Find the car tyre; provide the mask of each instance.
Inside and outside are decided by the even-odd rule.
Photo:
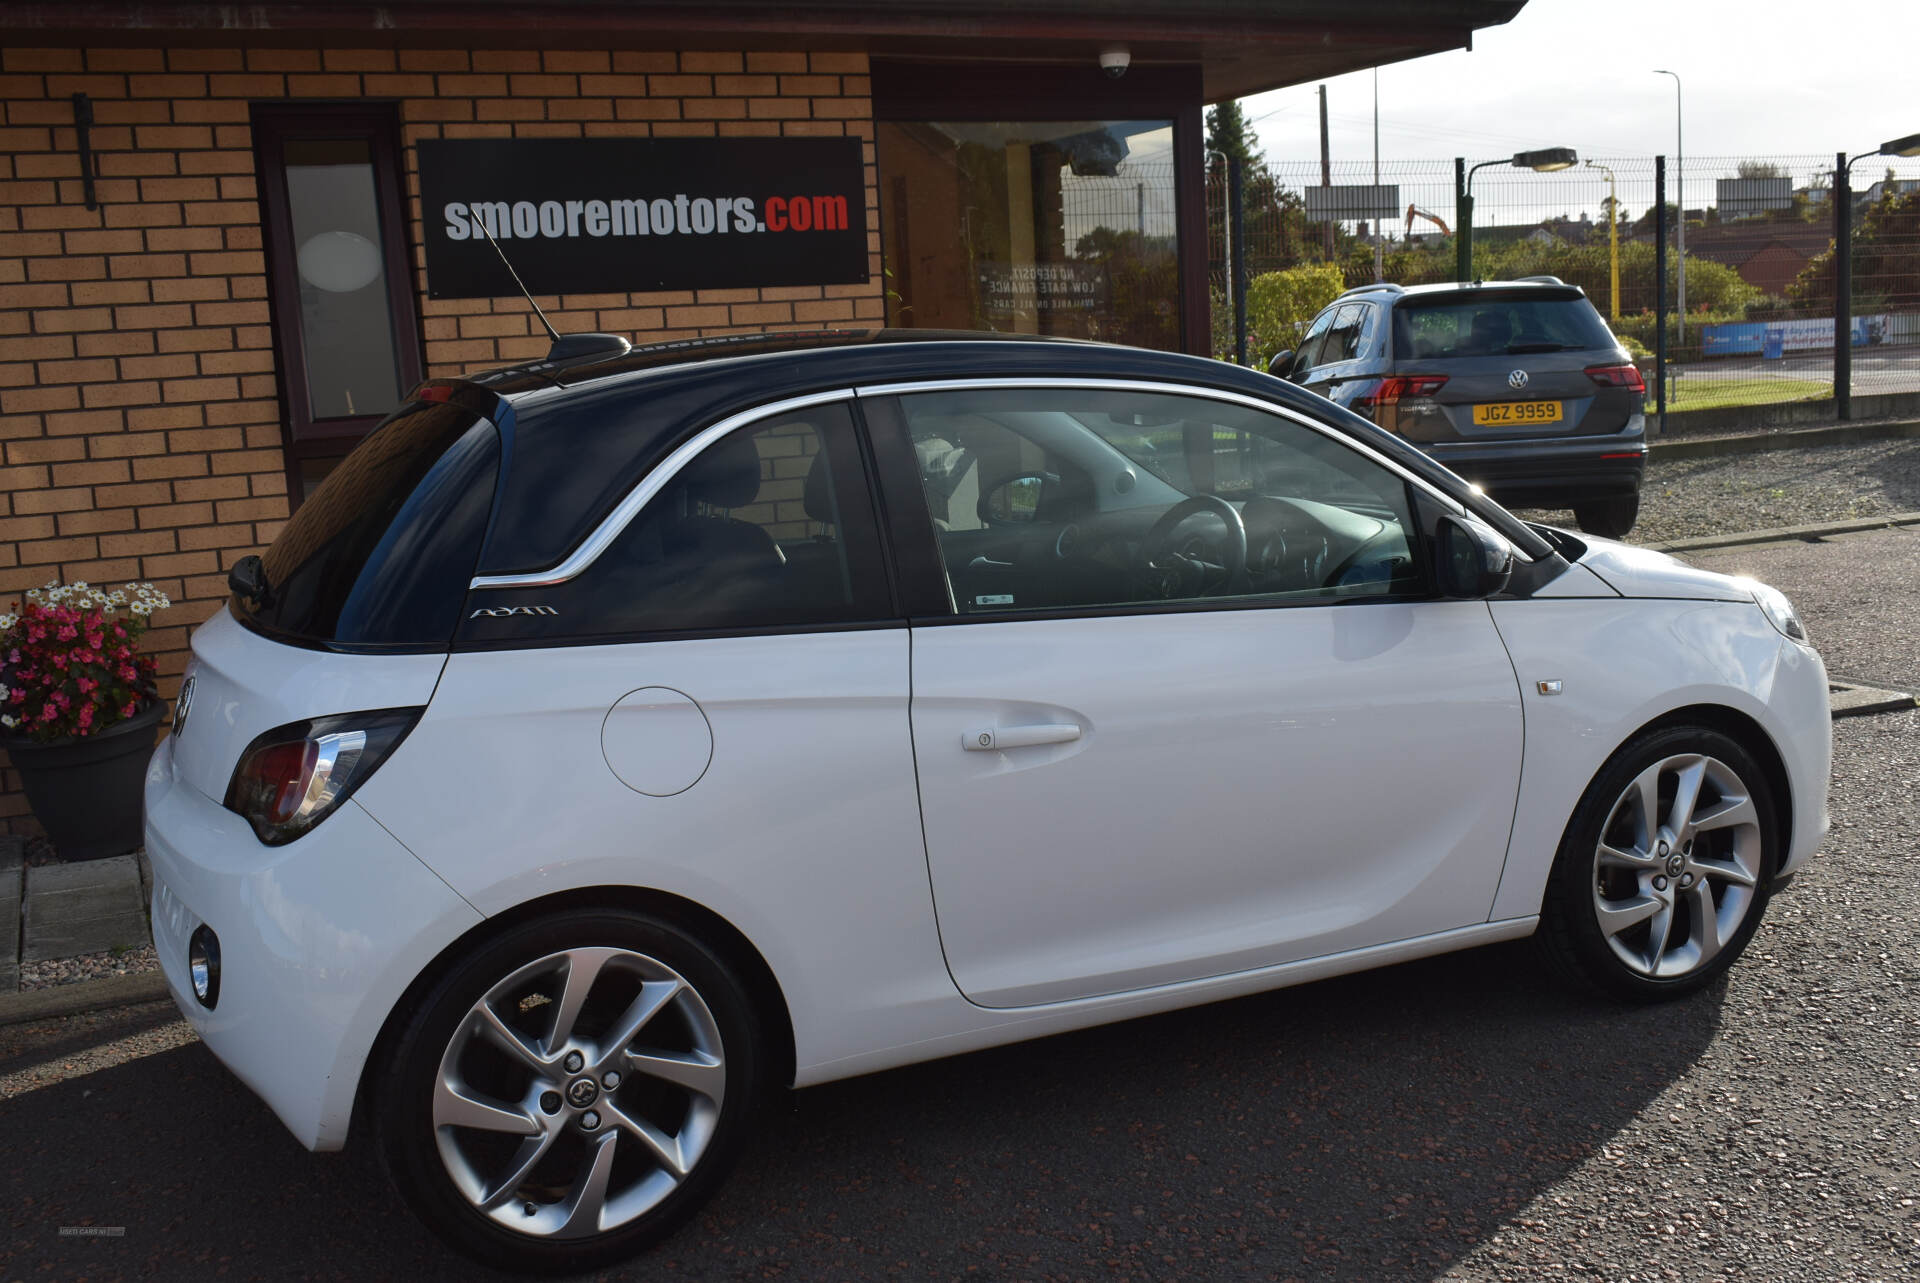
[[[379,1076],[374,1108],[375,1137],[392,1181],[408,1205],[450,1246],[484,1264],[537,1273],[580,1272],[614,1263],[670,1235],[712,1194],[752,1133],[770,1085],[767,1043],[747,988],[722,954],[672,921],[632,911],[598,910],[533,919],[480,943],[448,969],[403,1017]]]
[[[1760,923],[1780,858],[1781,837],[1770,781],[1746,748],[1725,734],[1705,727],[1685,725],[1657,729],[1636,737],[1612,756],[1589,785],[1568,825],[1549,877],[1537,940],[1561,973],[1582,987],[1622,1000],[1648,1002],[1680,997],[1709,984],[1736,961]]]
[[[1628,495],[1573,504],[1572,510],[1581,531],[1605,538],[1622,539],[1631,531],[1637,519],[1641,496],[1636,492]]]

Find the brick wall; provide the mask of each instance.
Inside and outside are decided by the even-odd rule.
[[[272,538],[288,513],[248,104],[282,98],[399,101],[425,359],[430,374],[455,373],[543,355],[547,344],[521,298],[428,301],[420,273],[416,141],[422,137],[777,136],[855,135],[867,140],[867,226],[873,278],[868,285],[541,297],[559,330],[605,330],[645,340],[793,326],[879,323],[883,317],[868,75],[863,53],[218,49],[7,49],[0,57],[0,591],[0,604],[53,578],[105,583],[152,579],[176,602],[148,636],[170,698],[185,660],[187,632],[223,602],[225,567]],[[99,210],[82,205],[71,100],[76,91],[92,97]],[[0,776],[0,824],[31,828],[11,770]]]

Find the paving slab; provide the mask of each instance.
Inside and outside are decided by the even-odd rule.
[[[11,836],[0,836],[0,995],[10,994],[18,989],[19,975],[22,882],[25,844],[24,839]]]
[[[31,962],[146,945],[150,938],[137,861],[132,854],[99,860],[39,867],[26,870],[20,961]]]

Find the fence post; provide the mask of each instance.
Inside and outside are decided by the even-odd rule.
[[[1466,164],[1464,158],[1455,157],[1456,208],[1455,213],[1456,265],[1455,279],[1461,282],[1472,281],[1472,253],[1471,232],[1472,214],[1471,199],[1466,190]]]
[[[1655,339],[1656,408],[1658,435],[1664,436],[1666,428],[1666,405],[1667,383],[1666,360],[1667,283],[1666,246],[1667,235],[1666,184],[1666,157],[1662,155],[1655,157],[1655,251],[1656,325]]]
[[[1232,287],[1236,362],[1243,366],[1247,365],[1247,318],[1245,260],[1243,165],[1237,157],[1229,155],[1227,159],[1228,177],[1228,217],[1231,229],[1228,270],[1233,282]]]
[[[1840,422],[1851,419],[1851,195],[1848,159],[1844,152],[1838,154],[1831,190],[1834,204],[1835,286],[1833,381],[1836,416]]]

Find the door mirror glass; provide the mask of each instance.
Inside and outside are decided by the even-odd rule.
[[[1492,530],[1478,522],[1449,514],[1440,518],[1436,541],[1437,581],[1444,595],[1455,598],[1476,599],[1492,596],[1505,588],[1513,572],[1514,556],[1512,546]]]
[[[1044,474],[1025,474],[1005,480],[993,487],[981,501],[980,517],[988,524],[1029,523],[1038,519],[1047,478]]]

